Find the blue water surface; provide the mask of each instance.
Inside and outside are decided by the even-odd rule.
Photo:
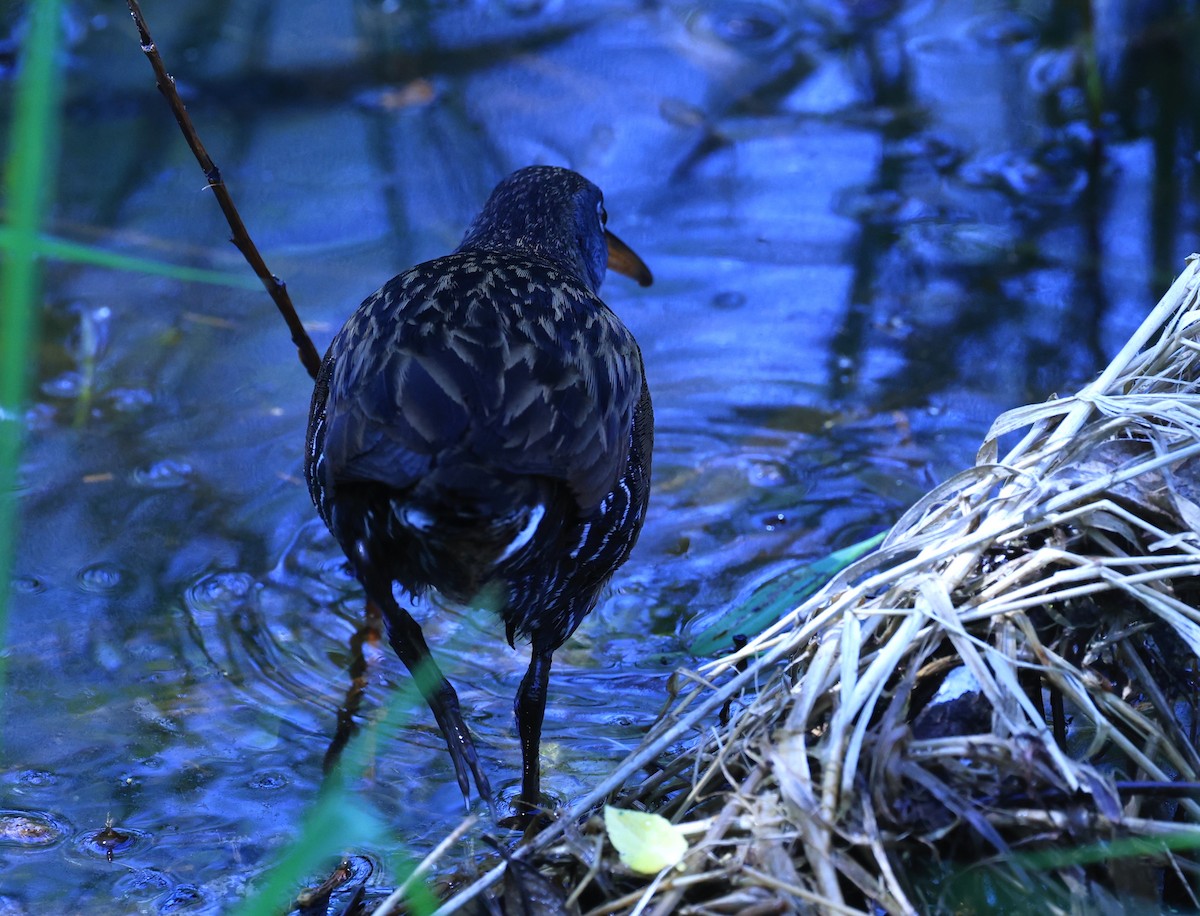
[[[1184,64],[1198,27],[1187,5],[1108,3],[1091,36],[1072,3],[715,0],[711,2],[366,2],[145,2],[146,14],[207,144],[273,271],[284,278],[320,349],[363,298],[407,265],[449,251],[497,179],[530,162],[570,165],[604,188],[611,225],[652,267],[657,283],[645,291],[614,275],[603,294],[641,340],[657,415],[653,503],[640,543],[594,614],[556,656],[543,744],[546,790],[565,805],[609,772],[651,724],[694,632],[775,572],[882,531],[929,486],[973,462],[979,442],[1001,410],[1078,387],[1116,351],[1197,246],[1194,74]],[[302,486],[302,453],[311,384],[264,292],[53,261],[47,264],[38,372],[20,481],[21,531],[13,581],[0,774],[0,913],[227,913],[286,846],[316,799],[363,602]],[[161,97],[120,3],[77,0],[65,24],[62,155],[50,232],[125,254],[249,276]],[[419,704],[399,731],[378,734],[356,796],[388,826],[388,838],[350,850],[376,861],[385,885],[397,850],[423,855],[460,819],[462,803],[440,733]],[[489,618],[433,604],[419,606],[428,639],[457,688],[494,787],[510,795],[520,775],[510,704],[527,662]],[[368,719],[408,677],[387,646],[368,648]],[[11,64],[0,75],[10,89],[24,12],[18,4],[0,14]]]

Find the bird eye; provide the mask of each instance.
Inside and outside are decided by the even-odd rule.
[[[607,213],[602,202],[597,203],[597,213],[601,228],[605,228],[607,223]]]

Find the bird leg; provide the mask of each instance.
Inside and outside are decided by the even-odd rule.
[[[541,649],[535,644],[533,648],[529,666],[518,690],[515,703],[515,712],[522,753],[522,790],[515,806],[518,818],[534,816],[541,808],[540,781],[540,739],[547,698],[548,683],[553,649]]]
[[[397,605],[393,599],[390,607],[384,603],[385,619],[390,643],[409,671],[430,708],[445,738],[455,769],[458,783],[465,800],[469,802],[470,790],[468,771],[473,777],[480,796],[491,809],[495,806],[489,782],[480,765],[473,741],[461,714],[459,699],[453,687],[440,671],[429,650],[419,626],[409,613]]]
[[[370,563],[359,564],[360,578],[370,600],[374,601],[382,611],[390,644],[409,671],[432,712],[445,738],[464,800],[469,804],[470,794],[470,776],[473,776],[479,795],[494,813],[494,800],[489,782],[480,765],[473,741],[461,715],[459,699],[453,687],[441,672],[432,656],[419,625],[408,612],[399,606],[391,592],[391,583],[371,574]]]

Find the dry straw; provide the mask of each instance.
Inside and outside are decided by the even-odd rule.
[[[1200,263],[1195,256],[1123,350],[1094,382],[1075,395],[1011,411],[998,418],[979,452],[977,466],[940,485],[903,516],[881,547],[736,653],[700,668],[643,745],[604,783],[522,852],[574,891],[569,906],[591,913],[920,912],[1008,908],[1036,894],[1038,912],[1117,911],[1129,900],[1199,909],[1200,761],[1196,746],[1200,643],[1200,508],[1194,503],[1200,447],[1200,306],[1196,305]],[[692,844],[682,866],[651,879],[632,876],[619,865],[591,811],[605,797],[623,806],[653,809],[686,826]],[[442,908],[452,912],[497,878],[497,869]]]

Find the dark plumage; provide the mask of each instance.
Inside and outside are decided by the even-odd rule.
[[[631,333],[597,295],[608,266],[649,285],[651,276],[642,261],[608,230],[600,189],[574,172],[550,166],[520,169],[499,184],[453,254],[418,265],[391,280],[361,305],[330,344],[316,383],[309,420],[305,472],[312,498],[368,595],[383,611],[390,642],[409,669],[429,665],[418,682],[446,738],[464,796],[469,795],[469,770],[482,797],[492,799],[452,688],[433,664],[419,626],[392,596],[393,581],[414,595],[433,587],[458,603],[492,606],[503,619],[509,644],[518,636],[531,641],[531,662],[514,704],[523,753],[522,814],[539,805],[539,746],[551,657],[595,604],[600,590],[629,554],[642,526],[649,494],[653,417],[640,351]]]

